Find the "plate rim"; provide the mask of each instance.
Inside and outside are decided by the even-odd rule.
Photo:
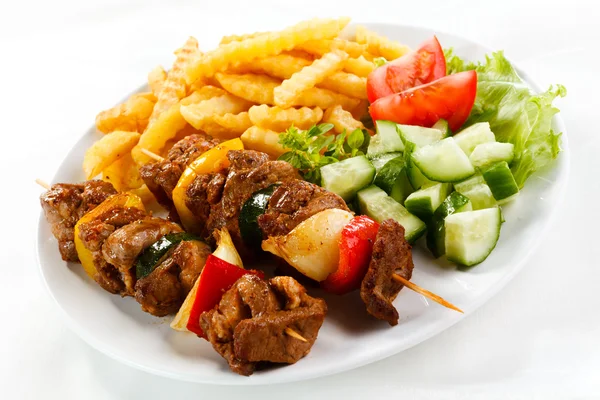
[[[42,240],[41,225],[46,223],[43,211],[40,209],[34,240],[34,249],[38,272],[46,291],[56,305],[64,323],[86,343],[103,354],[130,367],[155,375],[186,382],[228,386],[254,386],[296,382],[329,376],[355,369],[380,361],[416,346],[441,333],[469,316],[498,293],[523,270],[525,265],[540,245],[555,221],[558,211],[564,202],[570,177],[570,150],[567,129],[560,113],[553,116],[553,124],[561,133],[561,150],[560,157],[554,161],[550,168],[560,168],[559,179],[551,184],[559,185],[554,206],[549,212],[546,219],[542,222],[539,234],[524,255],[514,267],[512,271],[493,284],[491,288],[471,302],[467,311],[445,321],[429,332],[384,354],[376,354],[327,372],[307,373],[297,377],[293,375],[273,382],[248,378],[225,381],[215,381],[198,376],[184,375],[147,366],[115,353],[106,345],[78,323],[63,307],[51,289],[41,261],[40,244]],[[410,24],[399,24],[368,21],[357,21],[349,25],[364,25],[429,31],[449,37],[470,42],[479,46],[488,53],[495,51],[479,41],[430,27]],[[521,78],[537,92],[542,91],[538,82],[509,58]],[[75,142],[61,163],[70,156],[78,142]],[[137,93],[146,86],[142,85],[129,93]],[[52,181],[55,182],[60,166],[54,173]],[[78,137],[77,141],[81,140],[89,128]]]

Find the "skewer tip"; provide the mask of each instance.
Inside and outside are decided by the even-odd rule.
[[[47,190],[49,190],[51,187],[48,183],[38,178],[34,180],[36,181],[35,182],[42,187]]]
[[[140,150],[142,153],[156,161],[160,162],[164,161],[164,158],[157,154],[146,149],[142,148]]]
[[[288,327],[287,326],[284,330],[285,333],[291,337],[300,340],[304,342],[309,342],[304,337],[294,330]]]
[[[410,289],[432,300],[445,307],[456,311],[461,313],[465,313],[461,309],[452,304],[441,297],[419,286],[412,282],[397,274],[393,274],[392,278]]]

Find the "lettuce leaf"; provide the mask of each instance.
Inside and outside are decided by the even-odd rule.
[[[454,54],[451,49],[446,51],[447,68],[448,74],[471,70],[478,71],[478,88],[475,103],[465,127],[478,122],[488,122],[498,141],[515,144],[515,159],[510,167],[518,186],[522,188],[529,176],[555,159],[560,151],[560,133],[556,133],[552,128],[552,117],[560,111],[552,105],[555,98],[566,96],[566,88],[561,85],[551,86],[546,92],[539,94],[534,93],[519,76],[515,69],[501,51],[487,56],[484,63],[476,63],[466,62]]]

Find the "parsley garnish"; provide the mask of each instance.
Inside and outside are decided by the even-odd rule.
[[[334,163],[350,157],[364,154],[368,145],[370,137],[368,133],[358,128],[349,134],[345,130],[339,134],[329,133],[334,125],[326,123],[313,126],[307,130],[301,130],[293,126],[279,135],[279,143],[284,147],[291,150],[278,157],[279,159],[288,162],[299,170],[305,180],[319,184],[321,179],[320,168],[325,165]]]

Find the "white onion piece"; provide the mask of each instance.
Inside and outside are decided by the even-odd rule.
[[[230,234],[226,228],[223,228],[215,233],[217,244],[217,249],[213,253],[213,255],[229,263],[237,266],[241,268],[244,268],[242,260],[233,243]]]
[[[338,209],[327,209],[316,214],[301,223],[285,236],[270,237],[262,242],[262,249],[283,258],[289,264],[308,277],[317,281],[324,281],[329,274],[337,270],[339,262],[339,242],[343,228],[354,217],[350,212]]]

